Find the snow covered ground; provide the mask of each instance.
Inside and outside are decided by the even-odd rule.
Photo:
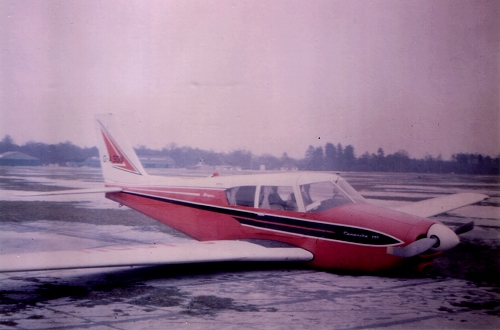
[[[444,262],[435,274],[427,275],[376,276],[361,274],[341,274],[308,269],[300,266],[249,264],[214,264],[134,268],[53,271],[0,274],[0,328],[43,329],[141,329],[145,328],[206,329],[377,329],[431,329],[500,328],[500,289],[498,282],[482,280],[480,275],[470,275],[468,267],[473,260],[481,263],[485,252],[498,254],[500,214],[500,185],[497,177],[372,173],[345,173],[344,177],[374,203],[389,206],[451,193],[471,191],[489,194],[489,200],[436,217],[451,227],[473,220],[477,223],[475,230],[465,235],[464,247],[476,249],[461,261],[456,274],[448,268],[453,260]],[[124,207],[120,208],[100,195],[77,195],[21,198],[15,194],[27,191],[78,188],[93,188],[102,186],[99,169],[26,167],[22,168],[0,168],[0,253],[9,253],[87,248],[126,244],[174,243],[190,239]],[[160,174],[187,174],[181,170],[154,170]],[[450,259],[460,259],[460,247]],[[188,172],[195,175],[206,175],[206,173]]]

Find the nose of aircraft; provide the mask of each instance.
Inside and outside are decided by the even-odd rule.
[[[441,224],[433,224],[429,229],[427,233],[427,238],[433,238],[437,239],[437,243],[431,247],[431,251],[444,251],[452,248],[456,246],[460,242],[459,238],[455,232],[449,228]]]
[[[473,229],[473,221],[458,228],[454,231],[442,224],[438,223],[432,225],[428,230],[426,238],[420,239],[404,247],[387,247],[387,253],[400,257],[406,258],[415,256],[429,250],[436,252],[448,250],[456,246],[459,242],[458,234],[467,232]]]

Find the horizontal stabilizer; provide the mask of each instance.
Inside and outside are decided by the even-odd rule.
[[[456,194],[433,198],[394,208],[393,209],[397,211],[422,217],[430,217],[468,205],[476,203],[490,197],[486,195],[475,193],[460,193]]]
[[[26,192],[15,194],[17,196],[23,197],[44,196],[61,195],[82,194],[103,193],[120,192],[123,190],[120,188],[107,188],[103,187],[103,188],[78,189],[65,190],[45,192]]]
[[[71,251],[55,251],[20,254],[0,255],[0,272],[34,271],[41,270],[89,268],[135,266],[144,266],[211,262],[244,262],[268,261],[304,262],[312,260],[313,256],[309,251],[295,247],[282,247],[270,248],[243,241],[208,241],[206,242],[194,242],[175,244],[161,244],[137,246],[119,246]]]

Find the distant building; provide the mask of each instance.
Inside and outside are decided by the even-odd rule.
[[[139,160],[144,168],[171,168],[175,167],[175,162],[173,158],[169,157],[140,157]],[[83,166],[88,167],[93,167],[97,168],[101,167],[100,161],[99,157],[92,157],[87,159],[83,162],[69,162],[65,165],[72,167],[79,167]]]
[[[218,165],[214,167],[215,170],[228,171],[240,171],[243,169],[239,166],[225,165]]]
[[[140,157],[139,159],[141,163],[144,168],[171,168],[175,167],[175,161],[173,158],[166,156],[168,157]]]
[[[68,162],[67,161],[66,166],[71,167],[87,167],[98,168],[101,166],[100,163],[100,159],[97,157],[89,157],[91,158],[87,158],[85,161],[81,162]]]
[[[280,169],[280,171],[298,171],[298,167],[296,165],[290,164],[285,164],[287,165],[283,165]]]
[[[39,159],[20,152],[15,151],[11,151],[0,154],[0,166],[37,166],[41,164]]]
[[[100,161],[99,157],[94,157],[96,156],[86,159],[82,164],[82,166],[98,168],[101,167]]]

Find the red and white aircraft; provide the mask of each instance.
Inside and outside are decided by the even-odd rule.
[[[104,192],[107,198],[129,207],[184,233],[199,242],[143,246],[114,246],[106,248],[9,255],[0,255],[0,272],[120,266],[156,265],[184,263],[234,261],[300,261],[316,268],[364,271],[383,271],[401,266],[406,258],[410,260],[421,270],[429,269],[435,256],[459,244],[458,234],[472,230],[473,222],[452,230],[441,223],[428,217],[483,200],[489,196],[473,193],[464,193],[430,199],[394,209],[383,208],[369,203],[343,179],[335,174],[320,172],[295,172],[195,178],[153,176],[146,173],[132,147],[124,142],[124,138],[113,115],[96,116],[100,158],[105,185],[103,189],[72,190],[45,194],[87,193]]]

